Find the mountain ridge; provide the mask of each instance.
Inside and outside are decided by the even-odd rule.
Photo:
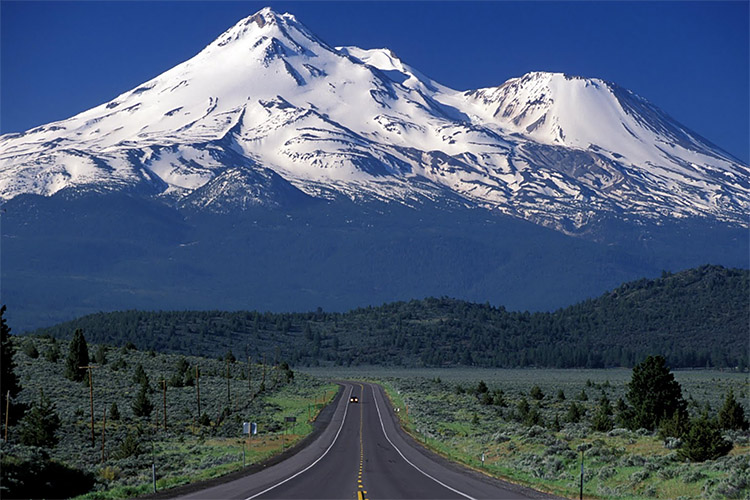
[[[380,306],[357,308],[341,314],[316,310],[305,313],[275,313],[252,311],[123,311],[93,314],[32,333],[67,338],[76,328],[83,328],[89,340],[120,345],[133,341],[139,348],[162,350],[183,354],[206,353],[221,357],[227,350],[240,351],[244,345],[255,358],[280,350],[282,357],[298,365],[373,364],[412,366],[557,367],[572,368],[631,367],[647,355],[658,353],[667,357],[674,368],[746,368],[748,364],[744,340],[748,335],[747,317],[750,312],[750,304],[744,299],[750,292],[750,271],[703,266],[675,273],[664,272],[659,279],[642,279],[622,284],[600,296],[548,313],[514,312],[498,307],[442,297],[387,303]]]
[[[602,216],[635,220],[698,217],[747,227],[746,213],[750,205],[750,169],[668,117],[645,99],[604,80],[541,72],[530,73],[488,89],[456,91],[427,78],[388,50],[330,46],[293,17],[265,8],[232,26],[190,59],[106,103],[64,120],[0,138],[0,198],[6,201],[24,192],[49,196],[65,188],[110,190],[139,189],[167,203],[178,203],[232,167],[272,169],[279,177],[280,194],[268,194],[271,200],[293,191],[286,183],[312,197],[327,199],[381,200],[412,205],[415,198],[430,202],[450,191],[465,206],[501,212],[571,234],[587,234],[587,226]],[[227,185],[227,190],[211,189],[213,198],[192,204],[210,210],[213,205],[243,209],[244,194]]]

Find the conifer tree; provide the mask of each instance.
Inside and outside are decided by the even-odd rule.
[[[23,445],[45,447],[54,447],[58,441],[56,434],[60,426],[61,422],[56,410],[55,406],[49,399],[45,397],[43,391],[40,390],[40,399],[38,403],[34,403],[31,409],[26,415],[21,422],[20,435]]]
[[[592,426],[595,431],[606,432],[613,428],[612,416],[613,412],[610,402],[606,395],[602,395],[596,412],[592,420]]]
[[[113,421],[117,421],[120,420],[120,414],[119,409],[116,402],[113,402],[110,408],[109,415],[109,419]]]
[[[11,341],[10,334],[11,329],[7,324],[4,314],[7,306],[3,305],[0,309],[0,386],[2,389],[3,399],[9,390],[10,397],[14,398],[20,390],[18,379],[15,373],[15,362],[13,358],[15,353],[15,349]]]
[[[746,420],[743,407],[737,402],[731,389],[727,395],[723,406],[718,413],[718,423],[721,429],[732,430],[747,430],[749,426],[748,421]]]
[[[6,399],[10,394],[10,416],[9,421],[13,422],[17,421],[19,411],[22,407],[13,403],[21,388],[15,370],[15,363],[14,359],[15,349],[11,341],[10,334],[11,329],[7,324],[4,314],[7,306],[3,305],[0,309],[0,386],[2,407],[0,410],[0,414],[5,414],[7,403]]]
[[[134,415],[138,417],[150,417],[154,407],[148,396],[149,388],[146,383],[142,383],[139,391],[133,403],[132,407]]]
[[[85,338],[81,329],[76,329],[70,344],[68,356],[66,362],[65,377],[73,381],[82,381],[86,376],[86,372],[78,367],[89,365],[89,357],[87,344]]]
[[[628,388],[626,396],[633,409],[634,414],[629,426],[633,428],[644,428],[650,430],[657,428],[662,420],[670,418],[676,412],[686,412],[686,403],[682,396],[681,387],[667,367],[665,358],[661,356],[648,356],[644,361],[633,368],[631,380],[628,384]]]
[[[689,430],[684,437],[684,443],[678,454],[681,458],[689,460],[693,462],[702,462],[708,460],[714,460],[727,454],[731,451],[733,444],[723,438],[721,431],[717,422],[713,419],[709,419],[706,412],[700,418],[692,422]]]

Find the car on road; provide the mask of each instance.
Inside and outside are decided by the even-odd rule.
[[[350,399],[350,403],[358,403],[358,397],[356,396],[351,396]]]

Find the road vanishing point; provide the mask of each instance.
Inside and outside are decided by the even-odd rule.
[[[342,387],[329,423],[313,442],[285,460],[255,473],[177,497],[183,499],[331,499],[368,500],[391,499],[497,499],[552,498],[548,495],[523,487],[500,481],[475,471],[450,462],[424,448],[403,432],[382,388],[376,384],[345,381],[340,383]],[[351,396],[356,396],[359,402],[350,402]]]

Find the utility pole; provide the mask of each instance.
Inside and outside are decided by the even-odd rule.
[[[106,462],[105,461],[105,444],[106,422],[106,406],[104,409],[103,415],[102,436],[102,463]]]
[[[247,358],[247,391],[250,395],[252,398],[253,392],[253,388],[252,379],[253,381],[252,372],[252,366],[253,360],[249,355]]]
[[[166,380],[162,379],[163,389],[163,404],[164,426],[164,430],[167,431],[167,412],[166,397],[167,385]]]
[[[197,399],[198,419],[200,419],[201,415],[200,393],[199,371],[198,365],[196,365],[195,370],[195,374]]]
[[[91,443],[93,447],[95,445],[94,422],[93,392],[93,379],[92,372],[93,368],[99,368],[95,365],[88,365],[84,366],[79,366],[79,369],[88,369],[90,390],[90,402],[91,424]]]
[[[266,373],[265,354],[263,354],[262,361],[262,376],[261,387],[264,388],[265,386]]]
[[[227,390],[227,409],[231,409],[231,400],[230,379],[230,362],[229,358],[227,358],[226,363],[226,368]]]

